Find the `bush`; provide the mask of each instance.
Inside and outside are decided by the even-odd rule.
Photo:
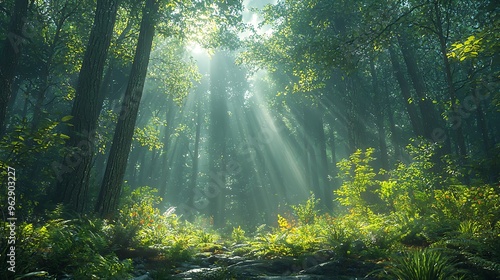
[[[424,249],[422,250],[417,250],[403,253],[402,255],[394,257],[385,269],[389,275],[402,280],[442,280],[463,279],[464,275],[463,272],[456,269],[456,265],[452,262],[450,258],[435,250]]]
[[[130,260],[120,261],[110,249],[109,239],[102,233],[105,225],[102,221],[88,218],[82,218],[73,220],[55,219],[49,220],[42,225],[35,225],[31,223],[24,223],[20,225],[19,238],[18,261],[16,272],[20,274],[36,271],[46,271],[51,275],[57,276],[70,275],[75,279],[87,279],[91,276],[95,279],[122,279],[128,277],[132,267]]]

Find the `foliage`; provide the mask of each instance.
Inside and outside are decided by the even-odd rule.
[[[246,241],[247,239],[246,235],[245,237],[245,232],[239,225],[238,227],[234,227],[232,232],[231,235],[232,240],[237,243],[242,243]]]
[[[297,217],[299,222],[304,225],[309,224],[313,224],[318,214],[318,213],[317,209],[316,209],[320,199],[315,199],[315,198],[314,194],[311,194],[309,198],[306,202],[305,204],[293,205],[291,207],[294,211],[294,212]]]
[[[477,226],[481,225],[486,227],[490,227],[500,220],[500,203],[498,189],[495,188],[489,185],[471,186],[459,185],[452,185],[446,189],[436,190],[435,195],[436,203],[432,205],[436,212],[448,219],[456,219],[459,221],[466,222],[475,221]],[[481,219],[476,219],[481,216]]]
[[[119,260],[114,253],[110,251],[110,240],[103,229],[107,226],[100,220],[83,218],[68,220],[57,218],[50,219],[42,225],[30,223],[21,223],[18,236],[19,237],[16,262],[16,272],[20,274],[36,271],[46,271],[48,275],[60,277],[64,275],[72,275],[74,279],[86,279],[90,276],[94,279],[122,279],[128,277],[132,267],[131,260]]]
[[[132,191],[124,200],[122,208],[121,206],[119,217],[110,229],[115,245],[122,248],[134,248],[138,247],[153,248],[160,250],[166,259],[174,262],[181,261],[185,261],[191,258],[196,251],[214,251],[219,250],[222,246],[217,243],[220,238],[219,235],[209,229],[200,227],[186,221],[181,221],[179,217],[175,213],[175,207],[170,207],[162,214],[158,206],[162,199],[157,195],[157,190],[149,187],[142,187]]]
[[[328,216],[320,216],[318,212],[315,208],[317,200],[312,196],[303,204],[291,206],[296,212],[295,213],[300,221],[296,221],[291,218],[288,219],[278,214],[278,222],[279,228],[275,229],[270,232],[266,232],[258,230],[254,238],[250,240],[252,250],[249,254],[263,258],[274,258],[284,256],[290,256],[297,257],[307,253],[311,253],[322,248],[333,248],[337,249],[345,245],[349,246],[348,238],[344,235],[335,235],[334,226],[331,225],[331,218]]]
[[[363,193],[369,192],[371,187],[375,186],[374,176],[376,175],[373,169],[369,164],[375,159],[372,156],[374,149],[367,149],[364,153],[360,150],[358,150],[352,154],[348,160],[344,159],[337,164],[339,171],[339,176],[343,181],[342,186],[334,192],[338,195],[338,200],[342,205],[352,207],[353,211],[364,213],[368,212],[368,202],[362,198]]]
[[[152,125],[147,125],[147,126],[143,128],[137,127],[135,129],[133,138],[143,147],[147,147],[149,151],[152,151],[153,149],[158,150],[163,148],[163,144],[160,140],[160,131]]]
[[[458,59],[462,61],[468,58],[473,58],[477,57],[479,52],[481,52],[483,48],[481,42],[482,38],[475,39],[477,38],[473,35],[471,35],[462,43],[456,43],[452,44],[452,48],[448,54],[447,53],[448,57]]]
[[[455,265],[450,258],[435,250],[423,249],[425,250],[417,250],[409,252],[405,252],[400,256],[392,258],[390,264],[386,269],[388,274],[402,280],[440,280],[463,279],[464,277],[461,272],[456,269]]]
[[[383,171],[378,175],[373,172],[373,168],[369,166],[373,160],[370,150],[362,158],[363,152],[357,151],[347,160],[342,161],[339,165],[344,182],[341,188],[336,192],[342,204],[349,207],[347,212],[336,219],[337,227],[333,228],[334,235],[345,233],[352,238],[357,237],[353,232],[357,231],[367,248],[363,255],[370,256],[377,252],[383,255],[395,250],[399,250],[407,246],[430,246],[446,249],[449,254],[463,260],[463,265],[477,273],[488,271],[497,271],[499,257],[491,252],[497,252],[498,233],[495,227],[500,219],[500,212],[497,188],[486,184],[470,185],[457,184],[457,172],[448,172],[456,168],[451,161],[447,161],[446,172],[440,172],[433,162],[435,146],[420,140],[417,145],[408,146],[409,153],[414,157],[410,163],[398,163],[395,169],[388,172]],[[412,255],[404,260],[404,265],[410,266],[421,259]],[[370,187],[377,199],[362,194]],[[374,204],[373,200],[385,206]],[[429,257],[437,257],[430,253]],[[384,180],[376,180],[377,177]]]
[[[346,258],[383,261],[389,259],[383,273],[378,273],[381,278],[389,276],[399,279],[462,279],[465,271],[479,275],[486,279],[497,277],[500,273],[500,228],[498,188],[483,183],[477,186],[457,184],[437,171],[430,161],[433,155],[433,147],[421,141],[420,145],[409,146],[413,159],[408,163],[398,163],[395,169],[376,175],[373,166],[372,148],[365,152],[359,151],[340,164],[344,180],[343,189],[336,194],[345,196],[348,209],[340,209],[335,217],[321,213],[317,208],[318,199],[312,195],[302,204],[291,206],[293,214],[277,214],[277,227],[267,230],[265,225],[258,228],[253,236],[249,236],[241,227],[233,227],[230,241],[246,245],[234,251],[235,255],[268,259],[283,257],[299,257],[312,254],[322,249],[331,250],[337,258]],[[85,218],[70,220],[60,218],[63,208],[59,208],[42,223],[23,223],[19,234],[23,245],[19,259],[22,273],[47,273],[51,275],[71,274],[75,279],[83,279],[84,275],[94,275],[96,279],[119,279],[131,271],[131,262],[127,260],[120,261],[113,252],[120,248],[151,248],[160,253],[159,257],[171,263],[185,262],[192,259],[196,252],[222,253],[223,249],[220,235],[212,229],[206,218],[199,217],[195,223],[180,220],[172,206],[163,212],[158,208],[161,201],[155,188],[142,187],[129,192],[123,199],[117,220],[112,222]],[[200,275],[204,279],[232,279],[233,275],[226,268]],[[378,197],[377,201],[385,206],[381,208],[362,194],[368,190]],[[425,248],[415,250],[415,246]]]

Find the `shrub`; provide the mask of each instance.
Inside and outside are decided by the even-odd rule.
[[[130,260],[120,261],[110,249],[109,239],[101,233],[104,225],[101,221],[87,218],[81,218],[72,220],[56,219],[49,220],[42,225],[35,225],[31,223],[24,223],[20,225],[19,240],[20,245],[18,259],[20,260],[18,273],[27,273],[35,271],[46,271],[51,275],[70,275],[75,279],[88,279],[89,275],[96,279],[120,279],[127,278],[132,268]]]
[[[402,255],[394,257],[386,268],[386,272],[397,279],[406,280],[441,280],[464,279],[464,273],[456,269],[456,265],[452,262],[450,258],[435,250],[427,249],[422,250],[417,250],[403,253]]]

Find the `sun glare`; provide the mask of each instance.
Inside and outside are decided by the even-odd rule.
[[[189,42],[186,47],[187,51],[195,55],[208,54],[208,51],[199,44],[200,43],[194,42]]]

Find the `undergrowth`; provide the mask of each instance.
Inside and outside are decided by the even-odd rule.
[[[193,222],[188,222],[177,215],[174,206],[160,212],[159,206],[161,199],[154,188],[144,187],[131,191],[123,200],[116,219],[112,222],[92,217],[65,218],[61,207],[43,219],[19,224],[18,244],[16,270],[17,275],[37,275],[46,279],[70,277],[74,279],[128,279],[133,271],[132,258],[139,257],[154,260],[162,266],[156,273],[165,279],[176,272],[172,269],[182,262],[194,262],[197,254],[231,254],[248,258],[273,259],[286,257],[299,259],[305,256],[313,256],[319,252],[327,252],[320,261],[338,261],[352,260],[379,264],[383,268],[373,272],[369,276],[390,279],[494,279],[500,277],[500,191],[498,185],[489,185],[476,178],[468,184],[463,183],[464,171],[448,159],[444,172],[434,164],[434,146],[424,143],[407,147],[414,160],[409,163],[398,163],[393,170],[376,172],[373,166],[373,149],[359,150],[338,164],[342,185],[335,191],[338,206],[331,214],[319,211],[319,200],[313,194],[302,204],[289,206],[289,212],[276,214],[276,226],[262,225],[253,230],[236,226],[224,234],[210,228],[210,218],[200,216]],[[228,270],[220,269],[201,279],[233,279]],[[0,245],[3,259],[7,251],[6,242],[3,238]],[[1,269],[5,271],[6,262],[2,260]]]

